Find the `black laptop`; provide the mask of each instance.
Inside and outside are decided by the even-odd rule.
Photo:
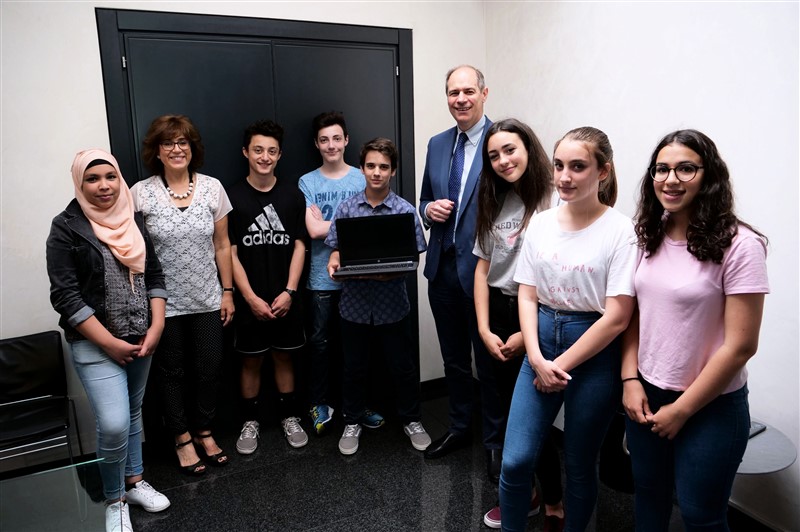
[[[335,220],[341,266],[334,274],[334,278],[343,278],[352,276],[414,271],[418,266],[418,252],[416,242],[415,213],[392,214],[350,218],[343,218]]]

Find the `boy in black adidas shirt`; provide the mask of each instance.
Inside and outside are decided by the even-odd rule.
[[[294,390],[294,374],[292,357],[305,343],[301,310],[297,292],[304,263],[306,234],[304,197],[295,185],[277,180],[275,168],[281,156],[283,128],[272,121],[258,121],[244,130],[243,153],[249,164],[249,176],[229,188],[228,193],[233,209],[228,217],[236,289],[235,348],[242,357],[241,383],[243,427],[236,446],[239,454],[250,454],[256,450],[259,430],[258,413],[261,366],[265,355],[271,355],[275,371],[274,376],[279,396],[278,409],[286,439],[292,447],[303,447],[309,440],[300,423]]]

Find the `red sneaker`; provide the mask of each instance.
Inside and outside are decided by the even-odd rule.
[[[488,527],[494,529],[500,529],[501,527],[500,507],[497,504],[484,515],[484,524]],[[540,504],[539,493],[537,491],[532,501],[528,514],[528,518],[538,515],[540,511]]]

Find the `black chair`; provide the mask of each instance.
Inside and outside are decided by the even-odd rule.
[[[67,394],[67,385],[61,335],[57,330],[0,340],[0,461],[66,445],[69,453],[70,462],[74,463],[70,433],[70,407],[77,427],[77,418],[74,404]],[[78,433],[78,442],[81,455],[84,453]]]

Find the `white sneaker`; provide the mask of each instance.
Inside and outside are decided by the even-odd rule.
[[[236,449],[239,454],[248,455],[253,453],[256,449],[258,444],[257,440],[259,436],[259,423],[256,421],[246,421],[244,424],[236,444]]]
[[[112,504],[107,505],[105,516],[105,528],[106,532],[133,532],[133,530],[129,514],[129,506],[123,501],[119,501]]]
[[[159,512],[164,510],[170,506],[170,502],[167,497],[153,488],[150,484],[143,480],[135,483],[135,487],[126,492],[126,499],[129,504],[136,504],[141,506],[146,512]]]
[[[357,425],[345,425],[343,434],[339,441],[339,452],[346,455],[353,454],[358,450],[358,439],[361,435],[361,425],[355,424]]]
[[[404,426],[404,432],[409,438],[413,447],[417,450],[422,451],[426,450],[431,443],[431,439],[420,422],[412,422]]]
[[[281,423],[288,443],[294,448],[304,447],[308,442],[308,437],[300,424],[300,419],[297,417],[284,418]]]

